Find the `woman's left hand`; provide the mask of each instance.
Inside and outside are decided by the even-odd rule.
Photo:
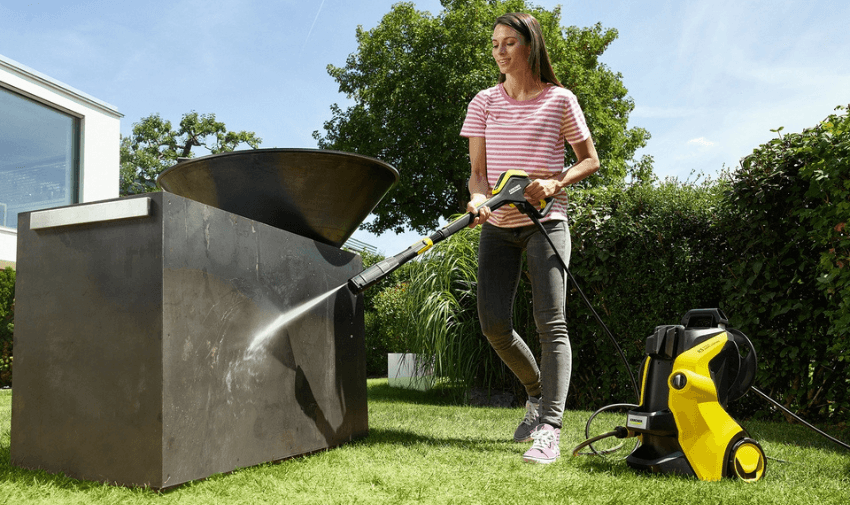
[[[527,186],[524,193],[526,200],[533,204],[537,205],[541,201],[557,194],[562,189],[558,181],[549,179],[536,179]]]

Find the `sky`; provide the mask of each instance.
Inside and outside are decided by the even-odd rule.
[[[176,124],[186,112],[212,113],[231,130],[250,130],[262,138],[264,148],[316,148],[313,131],[322,130],[332,104],[351,105],[325,69],[329,63],[340,67],[356,49],[356,27],[374,28],[391,8],[395,0],[282,0],[20,1],[0,0],[0,54],[115,107],[122,115],[121,134],[129,135],[135,122],[155,112]],[[777,135],[773,128],[795,133],[816,125],[840,105],[850,104],[850,2],[835,0],[792,1],[778,0],[635,0],[557,1],[541,0],[531,3],[549,9],[561,4],[563,26],[590,26],[598,22],[620,34],[600,60],[619,74],[635,105],[629,124],[647,129],[653,137],[639,153],[653,156],[656,175],[694,181],[698,175],[715,178],[724,167],[735,168],[740,159]],[[382,254],[393,255],[413,243],[420,235],[415,233],[373,235],[359,229],[352,237],[375,246]],[[414,0],[417,9],[437,15],[442,9],[438,0]],[[489,40],[483,40],[480,49],[489,52]]]

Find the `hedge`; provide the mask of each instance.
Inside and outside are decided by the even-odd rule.
[[[624,189],[614,187],[574,195],[570,211],[575,218],[571,226],[573,245],[571,269],[582,289],[619,342],[636,377],[644,355],[646,338],[660,324],[677,324],[686,311],[694,308],[723,307],[721,288],[723,270],[712,225],[716,220],[723,186],[707,182],[696,186],[670,180],[657,185],[643,184]],[[624,364],[575,289],[571,286],[567,315],[574,357],[573,375],[568,407],[594,409],[609,403],[637,400]]]
[[[656,186],[644,185],[577,192],[571,196],[571,215],[580,216],[570,224],[573,241],[571,269],[590,301],[617,337],[635,374],[643,355],[645,339],[657,325],[675,323],[691,308],[719,306],[721,281],[718,275],[703,276],[701,272],[722,270],[711,229],[722,194],[719,186],[708,184],[696,186],[669,181]],[[511,391],[523,398],[522,386],[502,364],[480,332],[476,313],[477,230],[461,232],[435,247],[416,269],[409,271],[411,350],[435,357],[438,373],[452,382]],[[573,408],[597,408],[603,404],[635,399],[625,366],[571,284],[567,315],[574,361],[569,406]],[[514,310],[515,328],[539,358],[539,349],[531,306],[530,287],[522,275]]]
[[[761,361],[757,382],[767,393],[810,418],[847,421],[850,408],[848,350],[850,323],[850,240],[846,226],[850,211],[850,118],[845,107],[838,107],[839,113],[830,116],[816,127],[799,133],[784,134],[778,129],[778,138],[761,146],[743,160],[740,169],[731,175],[724,221],[717,227],[726,239],[727,274],[724,278],[724,293],[735,324],[745,329],[757,348]]]

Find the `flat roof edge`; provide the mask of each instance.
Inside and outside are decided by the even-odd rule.
[[[119,118],[124,117],[114,106],[76,89],[4,56],[0,53],[0,68],[4,68],[12,72],[39,83],[60,93],[72,96],[108,114],[115,116]]]

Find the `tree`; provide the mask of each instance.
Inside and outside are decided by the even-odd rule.
[[[227,130],[223,122],[215,121],[215,114],[201,114],[193,111],[183,115],[177,130],[173,129],[170,121],[164,120],[157,114],[153,114],[134,124],[132,135],[121,139],[120,154],[120,195],[138,194],[157,190],[156,179],[161,172],[177,163],[178,159],[193,157],[192,147],[204,147],[212,154],[234,151],[242,142],[255,149],[263,142],[254,132],[242,131],[236,132]]]
[[[324,135],[317,131],[313,134],[321,148],[347,151],[375,157],[395,166],[400,171],[400,183],[375,210],[375,220],[363,226],[376,234],[388,230],[400,232],[407,227],[423,233],[437,226],[438,219],[462,211],[468,198],[469,163],[467,141],[459,136],[467,105],[478,91],[494,85],[499,74],[488,49],[494,19],[505,12],[520,11],[530,12],[540,21],[554,68],[562,83],[576,94],[584,110],[602,162],[602,170],[586,184],[622,182],[629,172],[645,178],[651,171],[651,159],[633,160],[636,149],[644,146],[650,135],[641,128],[627,128],[628,116],[634,105],[621,81],[622,75],[609,69],[597,59],[618,36],[615,29],[560,27],[560,8],[549,11],[527,5],[525,0],[442,0],[444,10],[437,16],[415,10],[413,3],[398,3],[373,30],[357,29],[358,51],[349,56],[344,67],[327,66],[329,74],[339,83],[339,90],[355,103],[345,110],[335,103],[331,108],[332,118],[324,124]],[[573,162],[573,153],[568,149],[566,163]]]

